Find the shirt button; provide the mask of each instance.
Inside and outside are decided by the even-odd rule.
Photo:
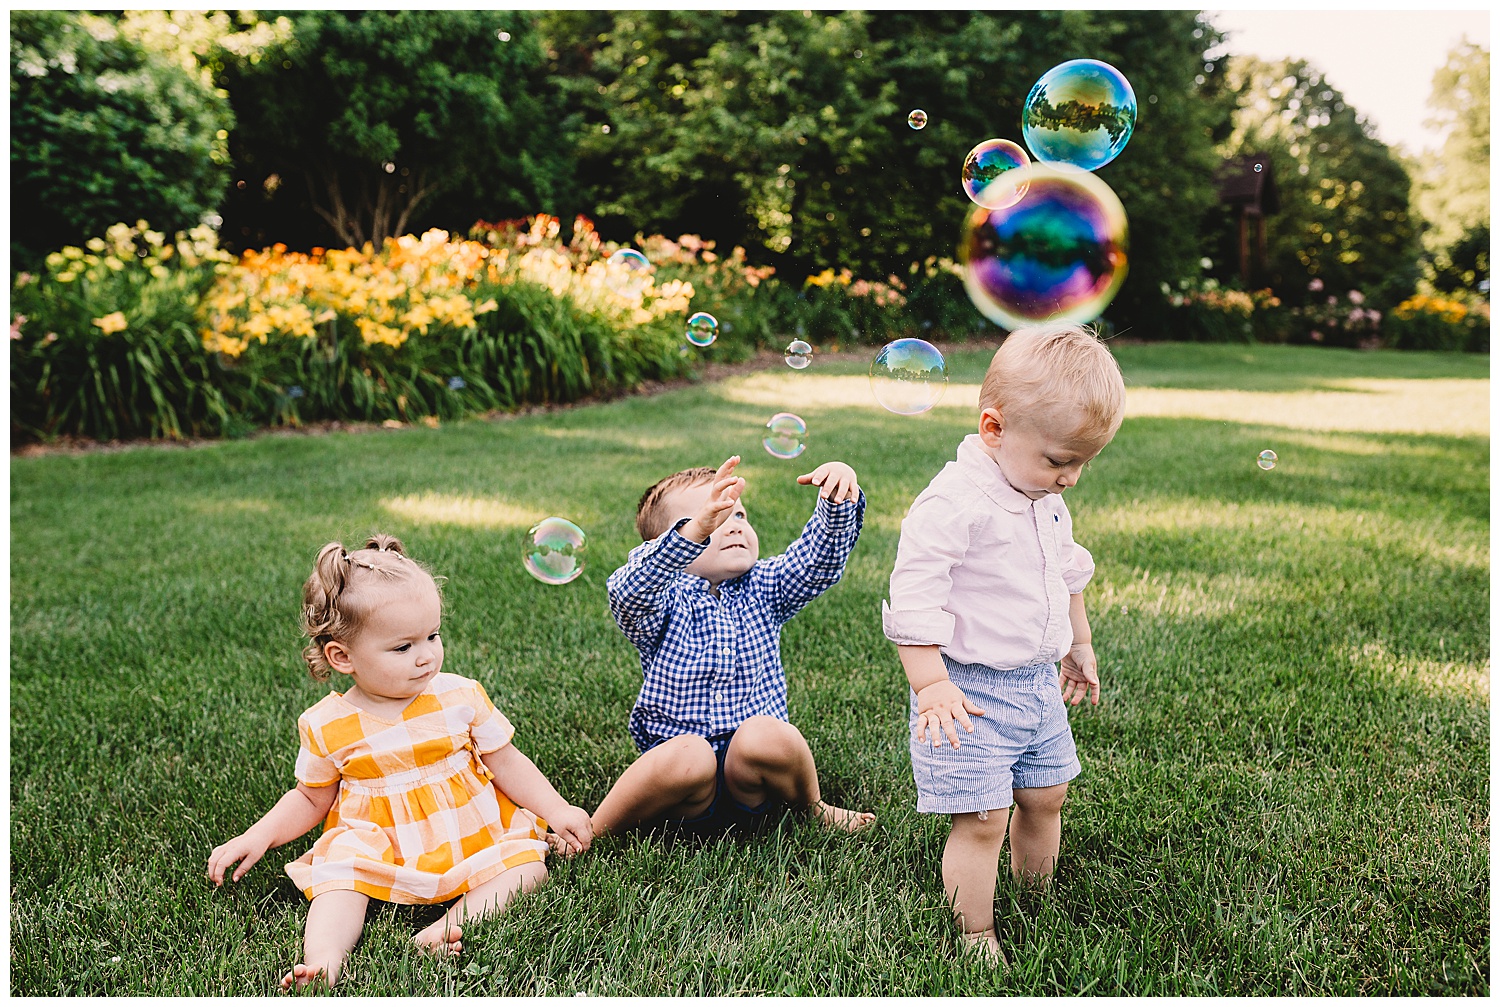
[[[714,698],[716,702],[723,702],[724,696],[722,692],[715,692]]]
[[[732,655],[733,651],[732,647],[728,646],[724,646],[721,651],[723,655],[728,656]]]

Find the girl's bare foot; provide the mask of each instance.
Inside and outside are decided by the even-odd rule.
[[[809,810],[820,824],[832,829],[850,832],[857,832],[874,824],[875,818],[874,813],[858,812],[832,806],[818,799],[809,806]]]
[[[414,941],[422,951],[440,957],[446,957],[459,954],[462,949],[461,937],[463,930],[443,917],[415,935]]]
[[[324,968],[310,966],[306,964],[299,963],[283,977],[280,984],[283,991],[289,991],[294,981],[300,989],[316,981],[320,981],[331,987],[336,977],[336,972]]]
[[[1007,969],[1008,965],[1000,947],[994,928],[976,932],[965,932],[961,934],[961,941],[965,951],[977,954],[990,965],[1002,969]]]

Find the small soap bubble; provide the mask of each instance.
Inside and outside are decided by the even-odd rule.
[[[712,344],[717,338],[719,327],[717,319],[711,314],[699,311],[688,318],[685,338],[694,345],[700,347],[706,347]]]
[[[497,32],[497,37],[500,41],[505,42],[511,41],[511,34],[502,30]]]
[[[1025,195],[1026,188],[1005,182],[1006,175],[1013,169],[1025,167],[1031,162],[1023,147],[1010,140],[996,138],[983,141],[975,146],[967,155],[962,167],[962,181],[965,192],[974,203],[990,209],[998,209],[1015,204]]]
[[[1022,135],[1034,158],[1044,163],[1065,165],[1092,171],[1110,162],[1123,150],[1133,131],[1137,113],[1137,101],[1131,85],[1119,70],[1099,60],[1079,59],[1065,62],[1044,73],[1028,94],[1022,111]]]
[[[1027,194],[1014,205],[997,209],[973,208],[967,218],[959,249],[966,291],[979,311],[996,324],[1010,330],[1045,321],[1089,322],[1098,317],[1111,302],[1124,280],[1127,269],[1128,223],[1123,206],[1108,185],[1090,173],[1058,169],[1035,163],[1010,172],[1016,185],[1027,184]]]
[[[872,363],[869,374],[872,390],[878,403],[888,411],[902,415],[915,415],[932,409],[942,397],[947,387],[946,363],[940,351],[930,343],[917,338],[902,338],[884,346]]]
[[[621,248],[610,256],[608,262],[610,266],[621,267],[636,272],[644,272],[650,269],[651,265],[647,257],[641,252],[632,248]]]
[[[767,433],[763,438],[764,448],[774,457],[785,460],[793,459],[804,452],[807,429],[805,422],[793,413],[777,413],[766,424]]]
[[[452,376],[447,383],[449,390],[460,390],[466,387],[466,381],[460,376]]]
[[[989,810],[982,810],[977,813],[977,819],[980,821],[988,821],[989,817]]]
[[[1263,165],[1260,163],[1255,163],[1253,167],[1254,172],[1259,173],[1263,171]]]
[[[562,517],[548,517],[532,527],[523,537],[522,558],[525,569],[536,579],[548,585],[566,584],[575,579],[584,571],[588,547],[586,536],[579,526]]]
[[[920,130],[924,128],[928,121],[928,115],[923,109],[914,109],[908,114],[907,121],[910,127],[915,130]]]
[[[799,338],[789,343],[784,353],[785,361],[789,366],[795,369],[804,369],[810,365],[813,350],[809,343]]]
[[[1276,466],[1278,458],[1276,452],[1269,449],[1261,451],[1256,462],[1262,470],[1271,470]]]

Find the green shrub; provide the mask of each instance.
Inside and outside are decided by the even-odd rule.
[[[1384,333],[1386,344],[1396,348],[1418,350],[1489,352],[1489,306],[1482,302],[1471,306],[1458,301],[1416,294],[1399,304],[1386,318]]]
[[[43,274],[17,273],[12,290],[11,393],[12,437],[20,440],[69,434],[99,439],[142,437],[174,438],[222,432],[229,415],[217,382],[213,360],[198,337],[193,315],[199,300],[232,258],[217,248],[213,232],[206,227],[178,234],[171,241],[141,221],[134,227],[117,223],[82,247],[68,247],[47,256]]]
[[[195,72],[121,34],[110,20],[82,11],[18,10],[11,14],[11,249],[15,265],[35,269],[47,251],[97,235],[115,221],[146,218],[166,232],[190,229],[213,211],[228,182],[226,134],[233,121],[226,98]]]

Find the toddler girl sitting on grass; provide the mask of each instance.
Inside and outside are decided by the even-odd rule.
[[[544,857],[550,841],[572,854],[587,849],[593,837],[588,812],[565,801],[532,762],[510,742],[514,731],[477,681],[442,671],[441,600],[436,579],[391,536],[375,534],[362,549],[348,552],[337,542],[323,546],[304,588],[303,630],[312,640],[302,653],[315,680],[326,681],[334,671],[350,680],[347,692],[332,692],[297,720],[301,746],[295,766],[296,786],[250,829],[213,850],[207,875],[217,887],[237,861],[231,880],[238,881],[269,848],[291,842],[324,820],[324,831],[312,849],[284,869],[310,901],[302,961],[281,979],[283,989],[321,979],[332,986],[361,932],[369,898],[404,904],[437,904],[457,899],[444,916],[414,936],[419,948],[453,955],[461,949],[459,921],[503,910],[512,897],[546,879]]]

